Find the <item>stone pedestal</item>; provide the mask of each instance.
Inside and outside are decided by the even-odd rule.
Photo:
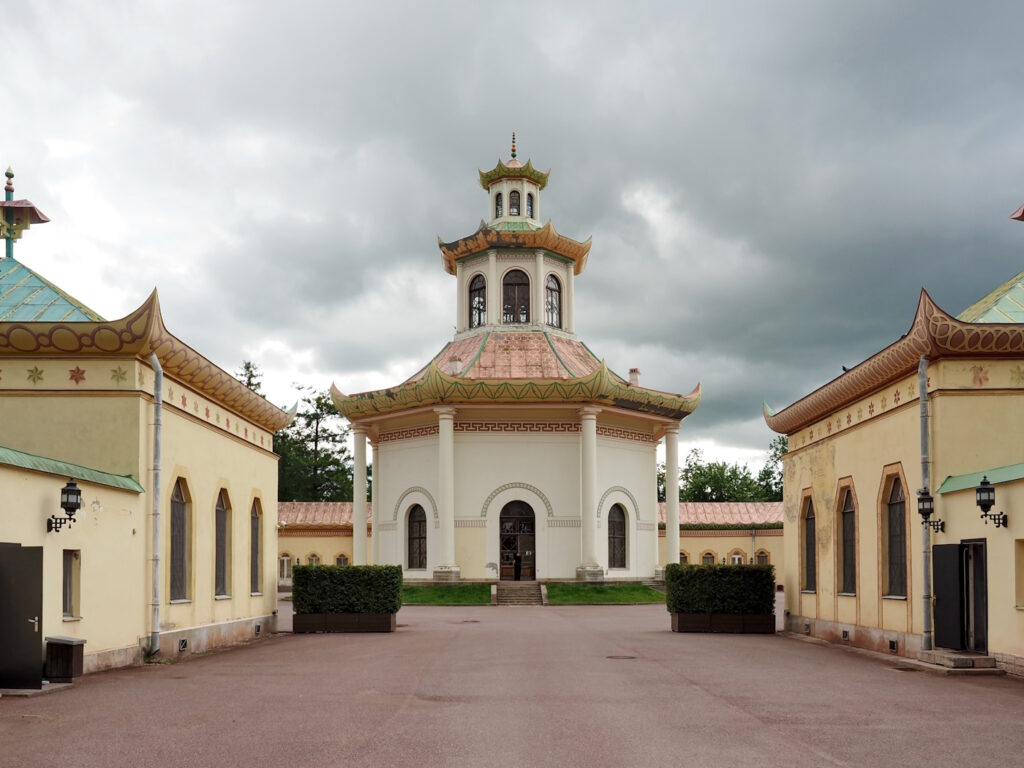
[[[452,583],[460,581],[461,573],[460,565],[448,565],[446,566],[439,566],[433,570],[433,582]]]
[[[604,571],[599,565],[591,564],[577,565],[576,572],[576,579],[579,581],[603,581],[604,577]]]

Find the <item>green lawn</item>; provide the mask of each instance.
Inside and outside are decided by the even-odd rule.
[[[548,583],[547,588],[550,605],[664,603],[665,595],[645,585],[627,583],[613,584]]]
[[[490,585],[485,583],[471,583],[469,584],[439,585],[417,585],[403,584],[402,605],[490,605]]]

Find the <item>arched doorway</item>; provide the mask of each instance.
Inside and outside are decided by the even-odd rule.
[[[501,510],[499,519],[500,541],[500,580],[535,580],[535,516],[532,507],[524,501],[516,500],[508,503]]]

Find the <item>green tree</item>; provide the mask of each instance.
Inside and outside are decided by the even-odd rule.
[[[782,458],[788,451],[788,438],[784,435],[777,435],[769,445],[767,462],[758,474],[757,482],[761,489],[761,496],[763,501],[781,501],[783,497],[783,475]]]
[[[689,454],[680,474],[680,501],[711,502],[733,501],[744,502],[761,500],[761,488],[746,465],[732,464],[723,461],[715,462],[704,462],[702,450],[694,448]]]
[[[317,392],[308,386],[298,387],[302,393],[295,419],[289,427],[274,436],[274,450],[280,456],[278,500],[315,501],[351,501],[353,491],[351,458],[347,445],[349,430],[344,424],[327,391]]]
[[[262,388],[262,381],[263,375],[258,366],[253,361],[245,360],[241,363],[241,368],[235,373],[235,377],[251,390],[262,397],[265,397]]]

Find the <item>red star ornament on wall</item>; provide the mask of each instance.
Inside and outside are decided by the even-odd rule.
[[[85,375],[85,371],[78,366],[73,369],[69,369],[69,380],[74,382],[77,385],[84,381],[86,377]]]

